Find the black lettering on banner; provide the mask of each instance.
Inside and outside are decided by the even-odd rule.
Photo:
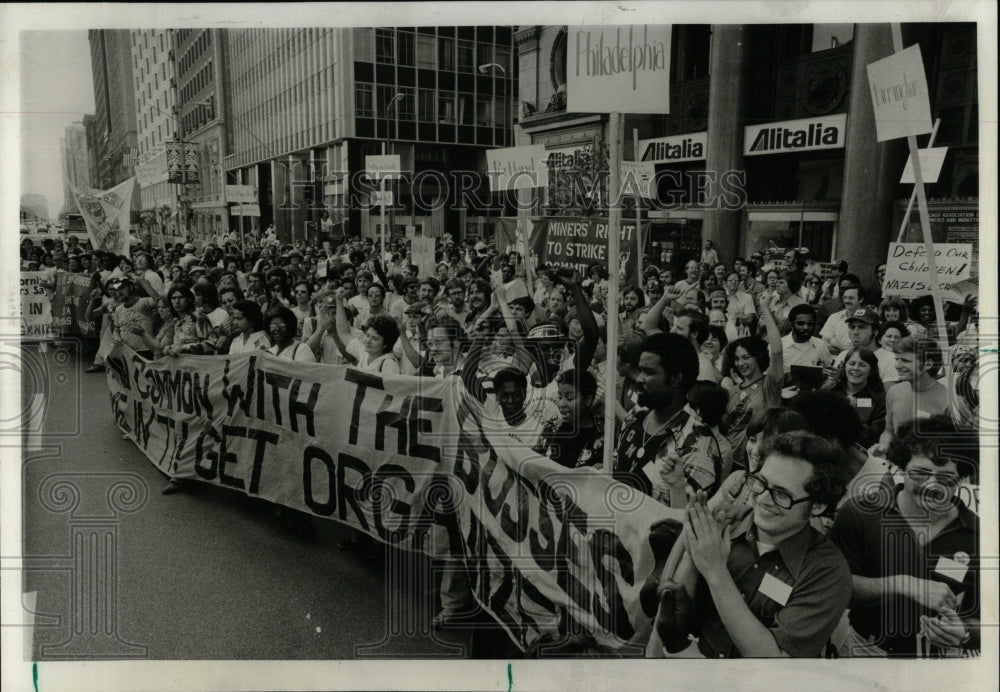
[[[337,500],[337,491],[334,461],[326,451],[310,444],[303,452],[303,482],[304,500],[307,506],[316,514],[322,516],[332,516]],[[315,498],[313,491],[313,470],[315,461],[320,462],[325,469],[329,493],[326,501],[320,501]]]
[[[136,391],[143,400],[149,400],[151,397],[151,392],[149,387],[140,387],[140,383],[146,381],[146,364],[140,357],[136,356],[132,359],[133,365],[137,368],[133,376]]]
[[[170,441],[172,431],[176,444],[176,432],[173,426],[173,420],[164,414],[156,412],[155,418],[157,422],[163,426],[165,432],[164,447],[157,465],[162,469],[168,453],[171,449]],[[172,455],[175,460],[179,453],[179,447],[175,444]],[[186,423],[183,423],[184,430],[186,433]],[[176,460],[173,467],[176,469]]]
[[[399,478],[407,492],[411,495],[415,487],[415,482],[408,470],[401,466],[392,464],[384,464],[371,475],[371,487],[374,524],[377,532],[382,539],[390,543],[397,544],[408,532],[409,516],[411,508],[409,504],[398,499],[389,491],[383,493],[382,486],[388,486],[390,479]],[[394,529],[388,531],[383,522],[383,500],[386,496],[391,498],[388,508],[391,513],[401,518],[401,525]]]
[[[374,374],[352,368],[348,368],[345,373],[345,381],[353,383],[357,385],[349,431],[348,442],[352,445],[357,445],[360,426],[360,414],[365,395],[369,387],[380,390],[384,390],[382,378]]]
[[[237,384],[230,384],[229,376],[231,361],[227,359],[225,363],[222,378],[222,393],[227,403],[227,417],[232,417],[237,405],[244,414],[249,416],[250,405],[253,398],[254,383],[256,371],[257,356],[249,356],[246,384],[245,389]]]
[[[105,358],[105,362],[109,371],[114,377],[118,384],[125,389],[131,391],[130,380],[128,369],[125,359],[118,355],[114,356],[109,356]]]
[[[259,381],[262,388],[265,381],[272,389],[272,402],[276,424],[280,426],[283,425],[281,410],[281,402],[280,393],[282,389],[289,389],[293,378],[289,376],[265,371],[263,379]],[[258,418],[266,421],[264,409],[264,397],[260,396],[257,401],[258,409]]]
[[[206,442],[210,437],[214,442],[216,448],[221,444],[221,438],[218,432],[212,426],[206,426],[204,430],[200,433],[196,441],[195,454],[195,471],[203,478],[208,481],[214,480],[218,473],[219,453],[214,449],[210,448],[206,449]],[[210,465],[203,467],[203,460],[209,460]],[[207,444],[211,444],[210,440]]]
[[[467,493],[471,495],[475,494],[479,486],[481,470],[477,449],[466,432],[462,431],[455,451],[454,468],[453,473],[463,484]]]
[[[375,420],[375,442],[374,446],[376,451],[385,451],[385,427],[395,428],[397,432],[397,453],[401,455],[406,454],[407,446],[407,428],[403,412],[391,409],[394,397],[390,394],[386,394],[376,413]],[[408,406],[409,397],[405,397],[403,404],[404,409]]]
[[[133,401],[134,415],[134,421],[133,430],[135,434],[135,440],[137,444],[141,445],[144,451],[148,448],[150,435],[150,428],[152,423],[156,417],[156,413],[154,409],[150,408],[148,421],[145,417],[144,407],[141,401]]]
[[[407,416],[409,424],[409,443],[408,452],[409,456],[421,458],[440,463],[440,448],[433,445],[423,445],[419,443],[420,435],[432,433],[433,429],[431,420],[417,416],[418,412],[426,412],[439,413],[443,411],[443,402],[439,398],[420,396],[411,397]]]
[[[337,464],[337,474],[338,518],[343,521],[347,519],[347,508],[349,504],[363,530],[368,531],[369,527],[367,519],[357,501],[357,488],[364,487],[371,473],[371,469],[362,460],[347,453],[339,453]],[[362,475],[360,481],[356,486],[347,486],[346,475],[348,468]]]
[[[604,630],[614,633],[619,639],[628,640],[635,633],[631,623],[615,578],[614,570],[607,568],[606,559],[610,557],[614,558],[618,567],[618,571],[629,585],[634,585],[634,575],[631,555],[614,532],[604,529],[596,529],[589,540],[591,557],[603,590],[603,600],[600,594],[593,594],[591,610]],[[607,604],[607,608],[602,605],[602,601]]]
[[[512,518],[510,508],[512,503],[504,502],[500,514],[500,525],[505,534],[513,540],[520,543],[526,538],[528,527],[528,519],[529,491],[534,491],[527,479],[508,468],[508,473],[515,477],[515,490],[517,513],[517,520]]]
[[[257,494],[259,490],[260,479],[262,466],[268,444],[278,445],[280,438],[278,434],[259,429],[252,428],[248,428],[246,432],[246,437],[256,441],[249,491],[250,494]]]
[[[293,432],[299,432],[299,418],[303,417],[305,421],[306,434],[311,437],[315,437],[314,414],[320,391],[320,385],[317,381],[311,384],[307,401],[300,401],[298,397],[303,381],[299,379],[295,379],[292,384],[289,396],[289,409],[290,427]]]
[[[178,461],[188,438],[189,432],[189,425],[187,421],[180,421],[181,431],[179,439],[178,440],[175,432],[176,443],[173,449],[172,459],[171,460],[172,470],[176,472],[178,465]]]
[[[226,464],[239,464],[237,455],[227,449],[227,441],[233,437],[246,437],[247,428],[240,426],[223,425],[222,430],[222,438],[218,455],[218,477],[220,484],[242,490],[245,489],[245,482],[240,478],[235,476],[231,476],[226,473]]]
[[[489,451],[489,459],[483,468],[483,484],[481,493],[488,511],[494,516],[499,516],[504,500],[509,493],[515,482],[515,477],[505,465],[500,463],[495,450],[491,447]],[[498,468],[502,468],[505,475],[500,490],[496,496],[492,495],[489,486]]]
[[[126,411],[128,404],[128,400],[127,395],[121,392],[112,392],[110,394],[111,406],[116,425],[122,430],[129,431],[130,429],[128,424]]]

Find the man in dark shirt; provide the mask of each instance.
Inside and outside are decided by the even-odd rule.
[[[905,423],[890,443],[887,458],[905,471],[902,485],[884,486],[856,496],[839,511],[830,535],[846,557],[851,569],[853,588],[850,617],[853,634],[841,647],[841,655],[912,656],[924,654],[953,656],[979,648],[979,592],[978,519],[956,496],[962,478],[975,478],[978,464],[968,457],[978,440],[964,436],[946,415]]]
[[[693,608],[677,572],[660,587],[661,601],[655,628],[669,653],[683,649],[689,632],[698,636],[698,649],[704,657],[820,657],[851,599],[851,577],[846,561],[834,545],[810,525],[810,519],[836,504],[844,489],[835,449],[820,437],[800,431],[776,435],[765,442],[759,453],[764,460],[759,472],[746,476],[753,509],[748,522],[735,528],[719,524],[705,506],[706,495],[700,491],[686,511],[682,539],[696,573]]]

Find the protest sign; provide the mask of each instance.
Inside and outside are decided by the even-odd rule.
[[[418,267],[419,276],[433,276],[435,273],[435,255],[436,239],[433,237],[416,237],[411,240],[411,251],[413,264]]]
[[[645,198],[654,198],[653,184],[655,176],[655,165],[651,162],[641,162],[621,161],[621,195],[635,195]]]
[[[938,179],[949,147],[934,147],[927,149],[920,149],[919,154],[920,169],[925,184],[935,183]],[[900,179],[901,184],[915,184],[912,156],[907,161]]]
[[[76,335],[91,336],[95,335],[95,323],[84,319],[87,306],[90,301],[90,292],[96,285],[92,277],[88,275],[59,272],[56,277],[52,300],[53,325],[58,328],[62,335]]]
[[[46,272],[21,272],[20,277],[21,312],[21,337],[33,339],[46,339],[51,337],[52,317],[51,303],[49,295],[43,284],[51,280],[51,276]]]
[[[900,50],[892,55],[868,65],[867,69],[876,125],[876,141],[881,142],[892,139],[931,132],[933,128],[930,110],[930,99],[919,45],[913,45],[904,50]]]
[[[672,27],[668,25],[569,26],[566,50],[567,112],[604,113],[612,112],[669,114],[671,40]]]
[[[226,185],[226,198],[228,203],[251,204],[258,204],[257,192],[255,187],[251,185]]]
[[[534,255],[542,262],[549,266],[575,268],[583,276],[587,276],[587,269],[596,263],[612,271],[608,254],[608,220],[603,218],[546,217],[533,220],[534,228],[529,244]],[[636,246],[636,225],[634,220],[623,220],[620,229],[621,246],[620,261],[625,267],[625,283],[637,285],[638,275],[638,257],[633,250]]]
[[[434,552],[430,531],[435,524],[447,529],[450,556],[466,566],[473,595],[523,650],[544,634],[558,634],[582,624],[602,643],[621,646],[643,622],[638,592],[655,565],[649,542],[650,526],[679,514],[591,469],[568,470],[521,447],[491,424],[477,401],[468,397],[457,380],[431,380],[400,376],[386,377],[344,366],[299,363],[262,353],[233,356],[189,356],[149,362],[127,349],[106,359],[113,418],[154,465],[172,477],[197,479],[352,526],[382,541],[407,550]]]
[[[77,205],[85,221],[93,249],[120,255],[129,255],[130,239],[130,215],[132,198],[135,181],[134,177],[106,191],[83,192],[73,187],[72,191],[76,199]]]
[[[937,278],[936,286],[932,280],[924,243],[891,243],[888,251],[886,273],[882,289],[883,294],[898,296],[904,298],[914,298],[926,295],[935,287],[945,291],[948,286],[968,278],[970,274],[972,259],[972,246],[968,244],[951,244],[937,243],[933,244]]]
[[[401,168],[401,161],[399,155],[370,155],[365,157],[365,170],[371,180],[375,182],[400,178]]]
[[[519,190],[548,186],[548,167],[546,163],[548,155],[543,145],[528,146],[487,150],[487,172],[491,192],[506,190]]]

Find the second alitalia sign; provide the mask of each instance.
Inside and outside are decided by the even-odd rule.
[[[825,117],[779,122],[745,127],[744,155],[748,156],[843,148],[846,136],[847,114],[838,114]]]

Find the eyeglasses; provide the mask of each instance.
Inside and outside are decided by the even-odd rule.
[[[765,479],[756,474],[748,474],[746,478],[748,489],[755,495],[760,495],[768,491],[774,503],[781,508],[787,510],[798,504],[811,500],[811,496],[807,496],[797,499],[793,499],[787,491],[770,486]]]
[[[922,484],[932,480],[947,488],[955,488],[960,484],[961,478],[952,474],[938,474],[921,468],[907,467],[906,474],[914,483]]]

